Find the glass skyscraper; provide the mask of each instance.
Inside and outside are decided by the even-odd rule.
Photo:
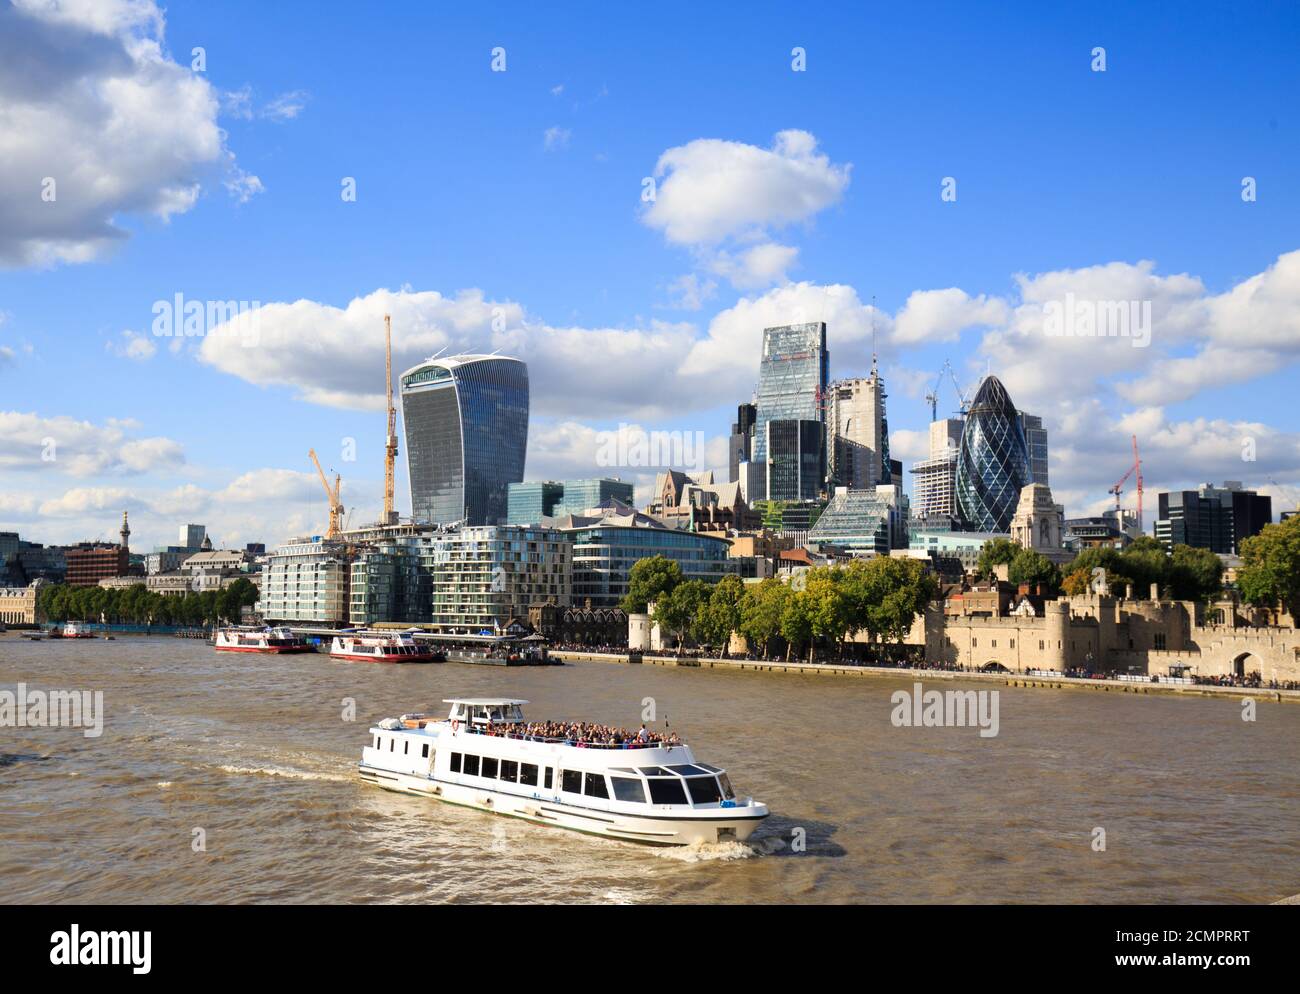
[[[1008,533],[1021,490],[1032,481],[1029,452],[1021,420],[1003,384],[995,376],[987,376],[981,384],[965,421],[957,463],[955,484],[960,515],[971,530],[989,533]]]
[[[470,525],[494,525],[505,521],[507,514],[507,486],[524,479],[529,409],[529,384],[526,364],[515,358],[481,355],[460,355],[431,359],[403,373],[399,379],[405,434],[412,516],[418,522],[445,524],[460,521]]]
[[[767,478],[767,495],[769,500],[810,500],[818,497],[825,474],[823,455],[825,450],[823,422],[816,420],[773,420],[766,422]]]
[[[828,385],[829,355],[826,346],[826,326],[824,321],[764,328],[762,356],[760,361],[756,419],[751,460],[764,463],[767,457],[767,422],[775,420],[789,421],[812,420],[825,422],[825,397]]]

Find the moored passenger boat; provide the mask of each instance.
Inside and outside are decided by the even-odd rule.
[[[74,621],[70,621],[65,623],[59,637],[66,639],[92,639],[96,637],[93,633],[89,631],[80,623]]]
[[[334,658],[358,661],[396,663],[445,662],[445,654],[434,651],[430,646],[417,642],[410,634],[387,632],[363,632],[334,636],[329,654]]]
[[[363,750],[359,771],[361,779],[390,790],[424,796],[557,827],[647,844],[668,845],[746,840],[769,813],[766,805],[749,797],[737,798],[725,770],[696,760],[690,747],[673,736],[652,738],[643,730],[634,734],[571,723],[525,723],[522,708],[526,701],[507,698],[449,699],[450,713],[444,720],[417,713],[386,719],[370,729],[371,741]]]
[[[232,627],[218,630],[213,641],[214,648],[218,651],[282,654],[313,652],[315,647],[305,639],[296,635],[288,628],[246,628]]]

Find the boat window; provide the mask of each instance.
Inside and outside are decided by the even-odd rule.
[[[494,757],[483,757],[482,760],[480,775],[485,778],[496,778],[498,773],[498,760]]]
[[[395,752],[395,738],[390,738],[389,742],[390,744],[390,752]]]
[[[423,745],[422,754],[422,758],[428,758],[429,752],[429,746],[427,743]]]
[[[638,772],[637,770],[630,768],[611,768],[610,773],[620,773],[635,776]]]
[[[404,739],[404,754],[409,754],[409,743],[410,745],[409,739]]]
[[[374,741],[374,748],[377,749],[380,747],[380,737],[376,735]]]
[[[500,770],[500,779],[513,782],[517,781],[518,777],[518,761],[502,760]]]
[[[725,772],[719,772],[719,779],[724,798],[733,800],[736,796],[728,777]]]
[[[721,769],[710,764],[697,762],[695,765],[709,772],[717,774],[723,772]]]
[[[585,774],[585,788],[584,793],[589,796],[604,798],[609,798],[608,789],[603,774],[589,772]]]
[[[620,801],[639,803],[646,803],[644,784],[641,780],[628,777],[612,776],[610,778],[615,798]]]
[[[715,776],[710,775],[690,778],[686,781],[693,803],[697,805],[716,803],[723,798]]]
[[[450,753],[450,771],[458,773],[461,772],[461,766],[462,754],[457,752]]]
[[[686,804],[687,800],[682,781],[676,777],[671,778],[653,778],[648,781],[652,801],[656,804]]]
[[[665,776],[669,775],[668,771],[658,767],[649,767],[645,768],[640,768],[639,771],[642,775],[649,777],[654,776]]]
[[[561,777],[562,790],[572,793],[580,794],[582,790],[582,775],[581,771],[563,770]]]
[[[526,785],[535,786],[538,784],[538,766],[534,764],[524,763],[520,765],[520,773],[519,782]]]
[[[469,775],[477,776],[479,773],[479,757],[476,755],[465,754],[463,761],[463,773]]]
[[[696,776],[709,772],[696,766],[685,764],[673,765],[666,768],[670,771],[685,776]]]
[[[551,789],[553,782],[553,768],[547,766],[544,771],[544,789]]]

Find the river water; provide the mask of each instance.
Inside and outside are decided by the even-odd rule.
[[[36,643],[0,636],[0,690],[102,690],[106,724],[98,739],[69,728],[0,728],[0,900],[7,902],[571,902],[598,903],[745,902],[1267,902],[1300,892],[1300,705],[1259,702],[1255,722],[1244,722],[1239,701],[1000,687],[998,736],[983,739],[974,728],[895,728],[889,696],[911,679],[799,676],[591,663],[515,669],[458,664],[390,666],[334,662],[324,655],[274,657],[217,653],[202,642],[164,638]],[[515,696],[531,700],[527,715],[638,726],[646,697],[704,760],[727,768],[738,791],[767,802],[773,813],[747,845],[731,843],[694,850],[646,849],[381,790],[358,782],[354,770],[371,721],[407,711],[439,711],[450,696]],[[1105,851],[1093,851],[1096,828],[1105,830]],[[356,702],[356,721],[343,720],[348,698]],[[935,679],[926,689],[968,686]]]

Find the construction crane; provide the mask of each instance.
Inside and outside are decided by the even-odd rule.
[[[386,391],[387,401],[387,428],[385,458],[385,486],[382,524],[392,525],[397,523],[397,517],[394,507],[395,476],[395,459],[397,454],[396,419],[392,380],[391,345],[391,317],[386,314],[385,319]]]
[[[966,392],[962,390],[955,377],[955,373],[949,361],[945,360],[936,380],[933,390],[925,395],[925,400],[930,404],[932,412],[932,421],[937,421],[937,411],[938,395],[945,372],[948,374],[958,398],[960,415],[965,417],[969,409],[969,400]]]
[[[1143,510],[1143,480],[1136,436],[1132,435],[1133,462],[1119,481],[1107,491],[1115,496],[1117,512],[1121,512],[1117,524],[1122,527],[1121,495],[1123,486],[1132,475],[1136,474],[1136,523],[1140,534],[1142,530]]]
[[[309,455],[317,470],[322,484],[326,492],[329,508],[329,521],[325,537],[330,540],[336,540],[341,537],[344,508],[340,500],[341,477],[336,473],[333,489],[329,484],[314,449],[310,449]]]

